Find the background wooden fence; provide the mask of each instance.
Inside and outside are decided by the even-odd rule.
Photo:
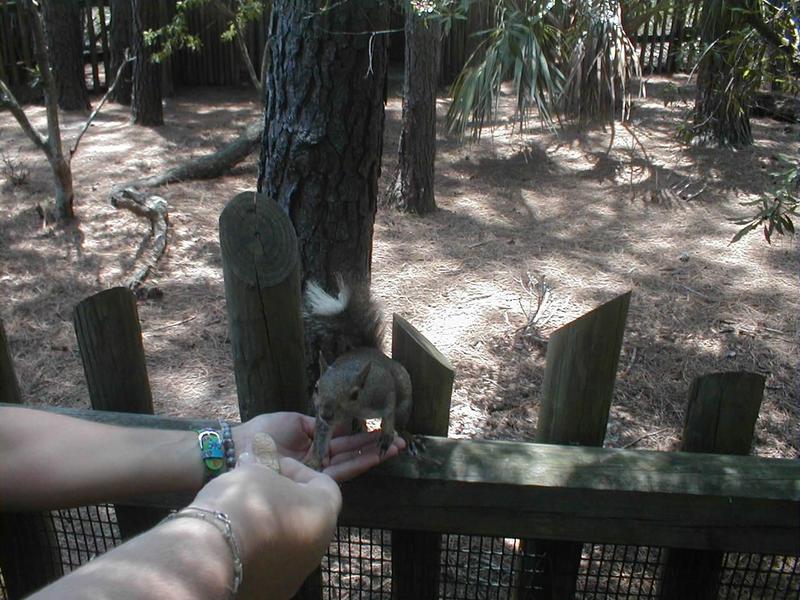
[[[200,37],[203,49],[197,52],[179,51],[165,65],[166,90],[173,85],[236,85],[249,82],[246,69],[235,43],[221,41],[220,35],[226,28],[225,20],[211,6],[204,6],[190,12],[188,18],[189,30]],[[696,27],[700,0],[684,0],[674,3],[671,10],[652,18],[637,30],[628,32],[638,48],[641,62],[645,73],[670,73],[690,68],[697,57],[699,46]],[[0,0],[0,76],[17,91],[29,84],[33,70],[32,41],[28,25],[15,0]],[[479,33],[493,26],[495,1],[481,0],[473,3],[465,20],[454,20],[451,30],[442,42],[441,83],[449,83],[455,78],[477,46],[480,39]],[[109,58],[111,9],[108,0],[80,0],[84,7],[83,23],[87,86],[94,93],[106,89]],[[260,73],[260,63],[267,33],[268,17],[265,13],[259,22],[248,24],[245,40],[256,71]],[[402,61],[403,17],[395,12],[392,18],[392,56]],[[163,23],[174,15],[176,0],[159,0]],[[641,0],[646,4],[653,4],[658,0]]]
[[[682,454],[602,448],[630,298],[627,292],[554,332],[549,341],[535,443],[446,440],[454,372],[448,361],[413,326],[395,314],[392,355],[409,369],[415,396],[411,432],[429,435],[422,458],[404,455],[343,487],[344,505],[339,534],[321,568],[305,583],[301,599],[361,597],[423,600],[437,598],[509,598],[642,597],[672,599],[732,597],[796,599],[800,593],[800,462],[737,455],[748,454],[763,390],[763,376],[744,373],[715,374],[697,378],[689,391]],[[232,351],[241,416],[282,409],[307,411],[300,305],[299,259],[291,222],[266,198],[247,193],[233,198],[220,217],[220,236]],[[2,515],[0,545],[1,598],[17,598],[120,541],[159,522],[165,511],[187,504],[191,497],[173,495],[124,500],[112,506],[78,508],[39,515]],[[74,325],[94,411],[59,410],[83,418],[134,426],[192,429],[203,420],[154,417],[135,299],[127,288],[113,288],[85,299],[75,308]],[[8,345],[0,323],[0,402],[21,403]],[[73,542],[65,523],[83,522],[82,539]]]

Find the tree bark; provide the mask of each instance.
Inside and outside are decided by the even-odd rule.
[[[125,59],[125,50],[132,47],[132,23],[131,0],[111,0],[110,54],[111,54],[110,72],[115,73]],[[131,66],[129,65],[123,71],[111,99],[119,104],[130,105],[132,92]]]
[[[422,215],[436,211],[434,188],[436,142],[436,85],[438,77],[440,46],[440,24],[432,19],[426,20],[418,14],[408,0],[406,4],[405,39],[405,79],[403,101],[403,124],[399,142],[398,167],[388,194],[387,203],[399,210]]]
[[[272,58],[267,81],[264,137],[262,142],[258,188],[288,213],[297,231],[304,281],[310,278],[333,287],[337,271],[355,280],[368,280],[370,275],[374,221],[377,204],[377,183],[381,165],[387,56],[387,35],[378,32],[386,31],[388,20],[388,4],[365,0],[352,0],[321,11],[314,0],[278,0],[273,3],[270,32]]]
[[[749,100],[741,90],[735,59],[732,36],[744,25],[742,15],[733,11],[730,0],[704,0],[700,21],[702,45],[706,50],[701,58],[697,79],[697,92],[694,111],[692,133],[695,143],[713,143],[721,145],[750,145],[753,141],[749,118]]]
[[[132,116],[134,124],[148,126],[163,125],[162,93],[161,88],[161,65],[151,60],[151,50],[144,44],[143,32],[149,29],[157,29],[159,25],[159,3],[148,0],[131,0],[131,5],[133,25],[133,54],[135,58],[133,70],[132,104]]]
[[[85,78],[83,52],[83,34],[80,5],[76,0],[49,0],[41,3],[50,63],[52,68],[58,94],[58,106],[63,110],[87,111],[90,107]]]

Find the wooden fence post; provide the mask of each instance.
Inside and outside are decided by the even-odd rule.
[[[447,437],[454,371],[449,361],[418,331],[400,316],[393,314],[392,357],[406,367],[412,382],[413,405],[408,431],[414,434]],[[441,533],[393,530],[392,535],[392,570],[393,600],[432,600],[439,597],[439,575],[441,548]]]
[[[602,446],[606,429],[631,294],[628,292],[608,302],[555,331],[549,339],[536,436],[536,443],[593,446]],[[577,573],[581,557],[582,543],[540,540],[522,540],[522,565],[519,576],[519,597],[552,600],[574,599]],[[538,565],[531,550],[540,556],[547,556],[544,565]]]
[[[14,404],[22,404],[21,396],[17,378],[14,369],[10,350],[2,321],[0,319],[0,402]]]
[[[152,395],[146,368],[145,357],[135,297],[127,287],[117,287],[97,293],[83,300],[75,307],[73,320],[92,407],[96,410],[153,414]],[[116,504],[115,511],[122,539],[127,539],[151,528],[164,518],[168,511],[154,508],[137,508]]]
[[[758,417],[766,378],[758,374],[743,372],[728,372],[707,375],[695,378],[690,389],[681,450],[687,452],[744,455],[749,454],[756,421]],[[723,557],[723,552],[682,549],[669,549],[667,553],[660,594],[661,600],[698,600],[718,597]]]
[[[30,594],[63,574],[63,568],[56,534],[49,513],[13,513],[1,512],[0,520],[0,568],[9,600],[14,600]],[[23,404],[2,320],[0,322],[0,402],[12,404]]]
[[[285,410],[309,413],[304,357],[304,338],[300,306],[300,260],[294,228],[288,216],[267,196],[253,192],[244,192],[235,196],[222,211],[219,222],[220,240],[229,327],[240,412],[243,421],[262,413]]]
[[[304,355],[304,333],[301,312],[301,286],[299,253],[293,224],[287,215],[266,195],[253,192],[243,192],[235,196],[224,208],[219,220],[219,230],[229,328],[241,419],[245,421],[259,414],[283,410],[310,413]],[[319,567],[308,577],[294,598],[300,600],[313,600],[322,598],[322,576]]]

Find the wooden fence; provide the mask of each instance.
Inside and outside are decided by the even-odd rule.
[[[236,85],[249,81],[246,68],[235,43],[223,41],[220,36],[227,28],[227,23],[213,7],[204,5],[188,13],[188,30],[198,35],[202,45],[202,51],[179,50],[163,65],[167,92],[175,85]],[[22,97],[34,70],[32,47],[33,42],[28,23],[16,0],[0,0],[0,77],[9,83],[14,91],[22,90]],[[112,16],[109,0],[79,0],[83,7],[81,21],[84,43],[83,55],[85,60],[87,89],[91,92],[99,92],[107,90],[110,58],[110,23]],[[263,15],[260,21],[248,25],[245,32],[245,42],[257,73],[260,72],[260,62],[266,38],[268,15]],[[166,23],[175,13],[175,0],[159,0],[162,22]]]
[[[763,392],[763,376],[744,373],[713,374],[696,379],[689,393],[682,452],[651,452],[602,448],[630,298],[627,292],[552,333],[548,347],[536,443],[446,440],[454,372],[448,361],[409,322],[394,316],[392,355],[409,369],[415,395],[410,430],[427,436],[422,457],[401,456],[343,487],[344,507],[340,521],[343,526],[392,530],[390,543],[380,534],[368,533],[368,550],[354,555],[353,533],[342,533],[324,564],[304,585],[300,598],[343,597],[343,564],[360,566],[351,574],[367,597],[423,600],[441,597],[485,597],[476,587],[461,586],[463,595],[447,595],[460,584],[452,572],[461,573],[467,582],[495,578],[494,598],[590,598],[586,582],[609,578],[584,574],[597,544],[630,549],[640,557],[657,547],[657,560],[633,558],[635,569],[619,567],[615,581],[627,570],[643,574],[640,589],[645,598],[724,598],[735,579],[743,590],[736,597],[761,598],[738,553],[766,555],[765,590],[774,598],[796,598],[800,590],[800,462],[747,456]],[[308,411],[300,310],[300,267],[294,231],[286,215],[265,197],[247,193],[235,196],[220,216],[220,237],[231,342],[241,417],[275,410]],[[207,424],[203,420],[154,417],[135,298],[127,288],[113,288],[85,299],[75,308],[74,323],[93,410],[50,409],[88,419],[134,426],[188,429]],[[18,598],[64,571],[61,517],[53,513],[44,517],[1,515],[0,568],[7,598]],[[112,508],[121,540],[157,523],[165,511],[188,503],[190,496],[155,496],[121,500]],[[0,402],[21,403],[8,345],[0,323]],[[489,557],[458,547],[462,536],[487,536],[513,548],[507,554],[489,552]],[[385,548],[387,574],[375,573],[375,547]],[[95,517],[86,537],[106,535]],[[374,578],[385,583],[378,591],[370,587]],[[30,541],[31,519],[40,520]]]
[[[170,90],[171,82],[178,85],[237,85],[250,80],[236,44],[222,41],[219,37],[226,28],[225,20],[209,4],[189,12],[188,29],[200,37],[202,48],[200,52],[179,51],[165,65],[166,88]],[[691,67],[698,51],[696,24],[700,5],[699,0],[684,0],[673,4],[671,9],[650,19],[636,31],[629,33],[637,46],[644,71],[670,73]],[[28,84],[33,67],[32,42],[28,25],[15,0],[0,0],[0,76],[17,91]],[[479,43],[479,34],[493,25],[495,1],[482,0],[471,5],[466,19],[454,21],[451,30],[442,42],[441,82],[450,82],[455,78]],[[84,55],[87,68],[87,88],[95,92],[105,90],[108,83],[111,9],[108,0],[83,0]],[[257,73],[260,72],[260,63],[267,33],[268,16],[264,14],[259,21],[248,25],[245,34],[245,42]],[[175,0],[160,0],[162,21],[166,22],[175,13]],[[403,18],[394,14],[392,28],[402,28]],[[393,43],[403,44],[401,34],[392,36]],[[394,52],[393,56],[402,56],[402,52]],[[646,5],[658,0],[645,0]]]

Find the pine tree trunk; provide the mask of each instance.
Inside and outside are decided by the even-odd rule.
[[[436,140],[436,85],[438,78],[440,46],[440,26],[432,19],[426,21],[417,14],[410,2],[406,2],[405,43],[405,78],[403,102],[403,124],[399,144],[398,167],[387,200],[390,205],[400,210],[422,215],[436,211],[434,187]]]
[[[131,0],[111,0],[110,5],[111,11],[110,48],[111,60],[109,69],[111,73],[116,73],[124,59],[125,48],[130,49],[132,44],[132,23]],[[129,64],[123,71],[118,82],[111,99],[120,104],[131,105],[132,83],[131,75],[133,70]]]
[[[700,25],[703,48],[707,48],[700,62],[697,80],[697,92],[694,111],[692,134],[696,143],[713,143],[721,145],[750,145],[753,141],[749,118],[749,99],[741,89],[736,66],[733,61],[735,53],[731,38],[743,24],[727,0],[704,0]]]
[[[41,3],[49,55],[58,93],[58,105],[63,110],[89,110],[90,104],[85,79],[83,52],[83,34],[80,5],[76,0],[49,0]]]
[[[387,35],[374,32],[386,30],[388,21],[388,4],[370,0],[353,0],[335,5],[321,12],[316,1],[275,0],[271,21],[271,61],[267,82],[266,125],[262,143],[258,189],[276,201],[289,215],[296,228],[303,269],[303,280],[313,279],[332,286],[337,272],[359,280],[370,279],[373,231],[377,202],[377,183],[381,165],[387,56]]]
[[[159,4],[151,0],[131,0],[132,4],[133,32],[133,54],[135,58],[133,69],[132,108],[132,115],[134,124],[149,126],[163,125],[162,95],[161,88],[161,66],[151,60],[151,50],[144,44],[143,32],[149,29],[155,29],[159,27]]]

